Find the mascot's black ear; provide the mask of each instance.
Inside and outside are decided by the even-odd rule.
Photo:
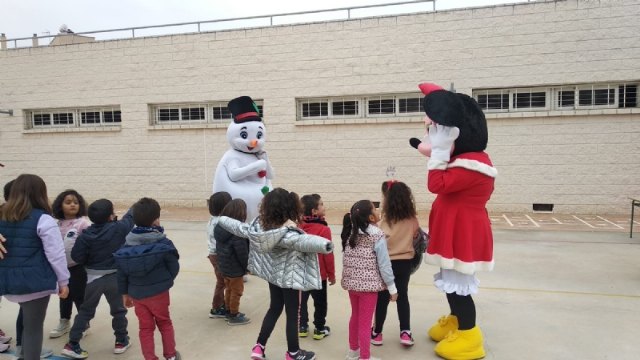
[[[465,94],[457,93],[462,113],[462,121],[459,122],[460,134],[458,138],[455,142],[455,147],[452,156],[467,152],[479,152],[485,150],[488,142],[488,133],[486,119],[484,113],[475,99]]]

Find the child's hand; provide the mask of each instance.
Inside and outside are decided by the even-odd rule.
[[[336,283],[336,279],[334,277],[333,279],[329,279],[329,283],[330,285],[334,285]]]
[[[124,294],[126,295],[123,295],[123,301],[124,305],[126,308],[130,308],[134,306],[132,298],[128,295]]]
[[[390,301],[394,302],[396,301],[398,297],[398,293],[396,293],[391,295],[390,296]]]
[[[58,295],[60,299],[65,299],[67,298],[69,294],[69,290],[68,286],[61,286],[59,289]]]

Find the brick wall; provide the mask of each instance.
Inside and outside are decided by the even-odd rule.
[[[546,1],[429,13],[109,41],[0,51],[0,108],[14,109],[14,116],[0,115],[0,161],[7,166],[0,170],[2,184],[24,171],[39,174],[48,184],[51,198],[66,188],[74,188],[91,200],[104,196],[125,205],[142,196],[152,196],[165,205],[203,206],[210,193],[215,166],[227,147],[225,126],[210,125],[180,129],[150,126],[149,104],[225,100],[245,94],[264,101],[269,155],[277,174],[274,184],[301,193],[319,192],[329,208],[346,208],[361,198],[377,199],[387,166],[396,166],[397,177],[412,186],[420,209],[429,209],[433,196],[425,189],[426,160],[408,145],[408,138],[423,136],[422,117],[305,122],[296,121],[296,98],[407,92],[416,91],[419,82],[432,81],[448,87],[453,81],[457,91],[469,94],[476,88],[525,86],[638,80],[640,76],[640,3],[634,0],[606,1]],[[488,150],[499,172],[489,211],[530,212],[532,203],[553,203],[557,212],[602,213],[626,213],[628,206],[627,196],[640,195],[640,112],[638,108],[623,112],[615,110],[576,112],[567,117],[556,112],[488,115],[490,137]],[[118,131],[24,131],[24,109],[120,105],[123,123]]]

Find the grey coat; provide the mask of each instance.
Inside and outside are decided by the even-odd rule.
[[[250,242],[249,262],[248,269],[252,273],[279,287],[305,291],[322,288],[317,253],[330,253],[333,249],[333,243],[322,237],[306,234],[301,230],[295,227],[282,227],[266,231],[262,229],[257,218],[249,225],[234,219],[222,216],[218,224],[235,235],[248,238]]]

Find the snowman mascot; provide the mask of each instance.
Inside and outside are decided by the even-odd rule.
[[[274,173],[266,153],[263,149],[266,139],[266,129],[259,113],[258,107],[249,96],[241,96],[230,101],[227,106],[233,117],[233,121],[229,125],[227,131],[227,140],[231,148],[225,152],[218,164],[215,173],[213,187],[213,192],[226,191],[233,197],[243,199],[247,205],[247,221],[251,222],[257,216],[260,203],[264,195],[272,189],[271,183]]]

